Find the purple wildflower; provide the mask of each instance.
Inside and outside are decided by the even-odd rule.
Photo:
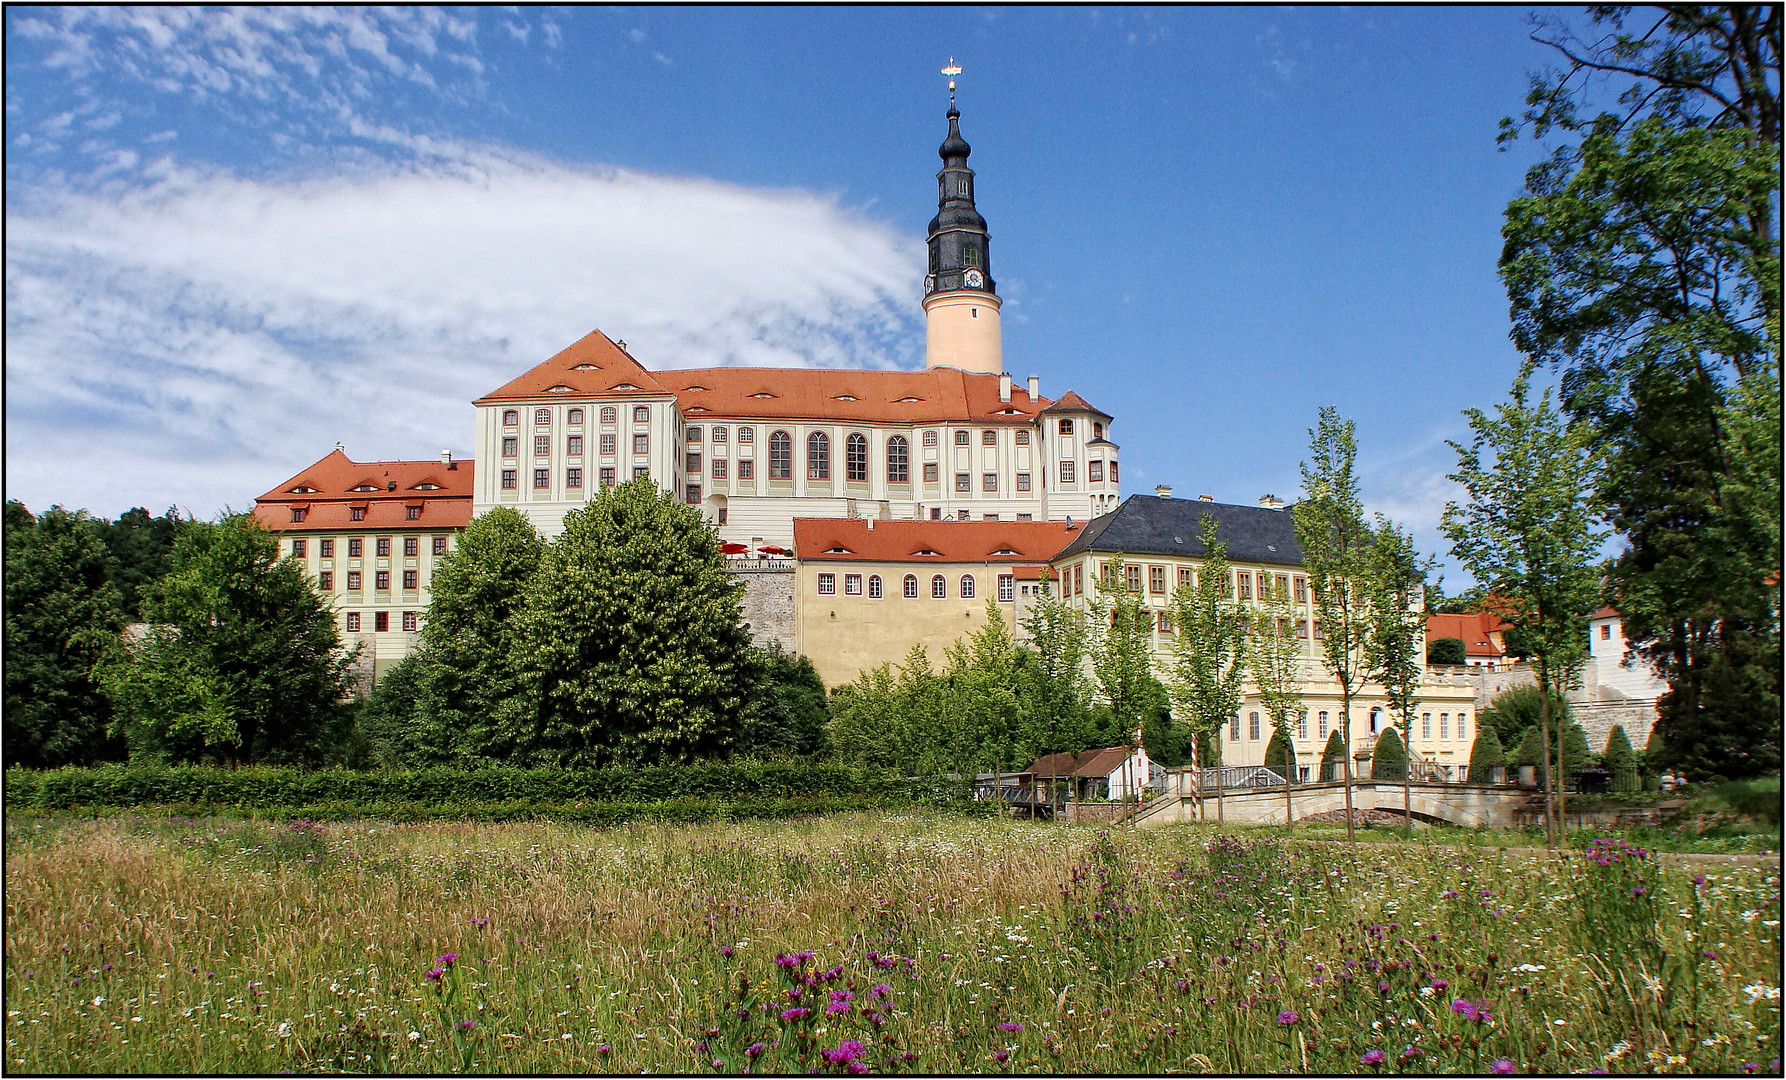
[[[1457,1014],[1467,1021],[1482,1022],[1489,1020],[1491,1015],[1486,1002],[1476,1002],[1460,998],[1454,1000],[1451,1007],[1453,1012]]]
[[[1282,1026],[1291,1026],[1297,1024],[1300,1018],[1298,1014],[1292,1010],[1282,1010],[1276,1017],[1278,1024]]]
[[[470,1019],[466,1019],[458,1022],[456,1026],[461,1031],[469,1031],[475,1027],[475,1021]]]
[[[821,1057],[828,1063],[835,1065],[846,1065],[857,1060],[865,1054],[865,1047],[860,1041],[852,1039],[842,1041],[836,1049],[821,1051]]]
[[[1009,1059],[1009,1053],[1001,1048],[993,1055],[995,1060],[1000,1064],[1006,1063]]]
[[[1702,886],[1706,883],[1705,875],[1697,874],[1692,877],[1692,884],[1697,887]]]
[[[1517,1071],[1516,1067],[1511,1060],[1504,1058],[1498,1058],[1491,1062],[1489,1069],[1490,1073],[1496,1075],[1510,1075]]]
[[[1360,1060],[1362,1064],[1371,1066],[1380,1065],[1386,1060],[1386,1056],[1385,1052],[1379,1049],[1373,1049],[1361,1055]]]
[[[871,998],[878,1000],[890,998],[892,994],[891,987],[885,984],[877,984],[871,989],[870,994]]]
[[[436,958],[435,963],[444,968],[451,968],[459,958],[459,954],[449,952]]]
[[[1447,989],[1450,985],[1447,979],[1433,979],[1430,985],[1435,991]]]
[[[612,1049],[610,1045],[604,1043],[595,1048],[596,1053],[602,1055],[606,1055],[610,1053]]]
[[[804,1008],[789,1008],[780,1013],[781,1020],[795,1020],[802,1019],[811,1015],[811,1010]]]
[[[745,1053],[748,1058],[754,1060],[762,1055],[766,1048],[764,1042],[758,1041],[746,1048]]]
[[[445,969],[441,967],[436,967],[426,972],[426,978],[434,982],[439,983],[445,975]]]
[[[867,1063],[859,1061],[853,1061],[846,1064],[846,1071],[853,1075],[863,1075],[870,1071]]]
[[[999,1030],[1011,1033],[1017,1033],[1022,1031],[1026,1028],[1022,1023],[1007,1021],[1001,1023],[997,1026]]]
[[[722,956],[728,958],[733,957],[735,949],[730,945],[724,945],[719,950]]]

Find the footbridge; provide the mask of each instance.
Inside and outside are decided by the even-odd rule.
[[[1171,769],[1165,778],[1164,789],[1128,819],[1141,828],[1196,821],[1279,825],[1346,808],[1345,784],[1342,780],[1288,786],[1288,794],[1283,784],[1220,791],[1208,790],[1195,797],[1187,773]],[[1538,809],[1537,789],[1529,785],[1415,781],[1406,786],[1407,807],[1416,820],[1472,827],[1509,827],[1525,824]],[[1401,815],[1404,808],[1404,785],[1401,781],[1354,780],[1351,801],[1354,810],[1377,810]]]

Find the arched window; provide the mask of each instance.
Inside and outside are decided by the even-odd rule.
[[[975,579],[970,575],[962,575],[960,582],[960,596],[964,599],[970,599],[975,597]]]
[[[791,479],[791,438],[786,431],[778,430],[771,433],[769,440],[769,476],[770,480],[783,479]]]
[[[534,423],[542,425],[550,423],[550,410],[546,408],[540,408],[535,410],[535,416]]]
[[[609,407],[603,407],[600,411],[600,422],[606,424],[616,423],[617,415],[616,407]]]
[[[579,408],[569,410],[568,415],[567,422],[572,425],[580,425],[584,423],[584,410]]]
[[[518,410],[509,409],[502,412],[502,422],[504,426],[515,426],[518,422]]]
[[[889,483],[909,483],[909,449],[907,440],[901,436],[893,436],[887,442],[887,479]]]
[[[829,437],[823,432],[813,432],[808,438],[808,480],[829,480]]]
[[[903,596],[907,598],[915,598],[919,595],[918,590],[918,580],[915,574],[906,574],[903,580]]]
[[[633,412],[633,418],[635,422],[648,422],[650,418],[650,410],[648,406],[635,406]]]
[[[947,598],[947,582],[945,577],[941,573],[933,576],[931,584],[931,594],[933,598]]]
[[[853,481],[866,481],[868,474],[868,454],[867,441],[864,436],[858,433],[851,433],[846,440],[846,479]]]
[[[868,580],[868,596],[871,598],[882,598],[883,594],[882,578],[878,575],[871,575]]]

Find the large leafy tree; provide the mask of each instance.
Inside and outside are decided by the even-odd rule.
[[[602,489],[586,507],[566,514],[564,532],[545,550],[516,621],[514,661],[521,696],[535,711],[525,750],[534,761],[569,766],[697,760],[722,755],[734,746],[753,679],[749,632],[741,620],[741,586],[726,572],[717,534],[698,512],[644,479]]]
[[[352,651],[342,648],[331,607],[296,560],[279,558],[279,540],[248,515],[235,515],[214,523],[188,523],[179,531],[169,574],[142,589],[142,615],[149,625],[143,637],[123,646],[102,668],[102,683],[116,713],[115,727],[129,742],[132,758],[181,762],[322,764],[331,760],[347,740],[352,715],[343,702],[351,682]]]
[[[161,517],[151,517],[146,509],[139,507],[123,512],[116,521],[100,524],[101,534],[113,558],[112,580],[121,595],[127,620],[140,620],[140,596],[144,586],[160,578],[170,568],[174,542],[183,521],[177,510],[170,507]]]
[[[5,685],[4,738],[8,762],[30,766],[83,765],[124,756],[122,741],[108,735],[112,711],[95,678],[94,667],[116,643],[125,620],[121,599],[108,577],[110,559],[99,530],[104,524],[55,506],[36,519],[17,501],[6,503],[5,549],[4,681]]]
[[[1413,757],[1413,719],[1419,704],[1419,693],[1426,666],[1423,654],[1425,614],[1422,606],[1427,567],[1420,560],[1410,534],[1379,515],[1372,549],[1374,593],[1371,610],[1371,631],[1367,649],[1368,663],[1382,687],[1406,756]],[[1411,770],[1404,766],[1404,824],[1411,831]]]
[[[1084,668],[1087,631],[1084,615],[1054,593],[1046,576],[1024,621],[1030,676],[1025,685],[1024,700],[1028,747],[1037,755],[1085,750],[1089,742],[1088,717],[1091,695]]]
[[[537,572],[546,546],[530,522],[512,507],[497,507],[474,518],[447,556],[437,563],[430,585],[431,602],[414,659],[413,697],[374,696],[378,704],[370,713],[390,728],[390,737],[413,762],[518,762],[532,733],[533,713],[521,693],[517,662],[518,618],[527,589]],[[405,699],[414,703],[406,721],[399,706]]]
[[[1508,206],[1501,269],[1512,305],[1515,341],[1534,361],[1561,372],[1564,409],[1593,433],[1606,465],[1597,493],[1627,545],[1608,569],[1610,593],[1620,608],[1628,641],[1671,685],[1659,705],[1670,760],[1715,775],[1752,775],[1779,767],[1781,507],[1780,322],[1780,8],[1771,6],[1682,6],[1593,8],[1598,37],[1583,41],[1560,23],[1542,23],[1536,39],[1558,48],[1567,66],[1536,78],[1521,122],[1506,121],[1504,139],[1525,131],[1559,145],[1527,175],[1527,191]]]
[[[1145,722],[1148,702],[1152,699],[1152,647],[1153,614],[1145,605],[1144,595],[1128,586],[1123,558],[1115,554],[1107,564],[1097,582],[1097,594],[1090,606],[1090,656],[1092,674],[1109,708],[1114,730],[1111,734],[1131,746]]]
[[[1459,470],[1449,477],[1465,488],[1467,503],[1447,503],[1442,526],[1456,558],[1499,598],[1497,614],[1520,632],[1540,687],[1539,737],[1547,768],[1553,731],[1550,703],[1576,684],[1588,647],[1588,619],[1599,603],[1599,581],[1595,560],[1605,536],[1590,500],[1597,467],[1583,427],[1569,424],[1551,405],[1548,389],[1530,403],[1528,379],[1522,375],[1492,417],[1477,408],[1465,411],[1474,435],[1471,445],[1450,444],[1458,454]],[[1564,772],[1552,769],[1546,819],[1551,844],[1557,843],[1562,815]]]
[[[769,648],[753,650],[754,684],[738,744],[739,751],[753,755],[814,757],[823,754],[828,748],[827,730],[830,716],[824,685],[807,656],[788,654],[775,642]]]
[[[1198,766],[1219,767],[1222,762],[1221,728],[1237,714],[1242,704],[1247,655],[1248,612],[1235,600],[1225,543],[1217,538],[1218,528],[1213,516],[1205,514],[1200,522],[1204,556],[1191,585],[1180,584],[1172,596],[1172,616],[1176,632],[1168,644],[1172,652],[1172,669],[1168,682],[1176,713],[1187,721],[1195,739],[1204,752]],[[1217,784],[1218,814],[1222,816],[1221,787]]]
[[[1355,469],[1357,447],[1353,422],[1340,418],[1335,407],[1322,407],[1316,428],[1311,429],[1310,459],[1302,464],[1305,498],[1291,508],[1297,540],[1302,550],[1315,608],[1324,664],[1341,689],[1340,731],[1344,748],[1343,769],[1348,841],[1354,840],[1350,720],[1353,699],[1371,675],[1369,648],[1372,636],[1375,571],[1372,530],[1364,518]]]

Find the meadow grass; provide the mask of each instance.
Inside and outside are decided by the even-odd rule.
[[[272,823],[225,819],[39,817],[6,822],[5,1065],[28,1072],[1108,1072],[1779,1071],[1781,908],[1778,869],[1745,865],[1677,869],[1620,840],[1552,856],[1416,844],[1361,848],[1183,826],[1144,832],[962,818],[940,813],[867,812],[767,823],[660,825]]]

